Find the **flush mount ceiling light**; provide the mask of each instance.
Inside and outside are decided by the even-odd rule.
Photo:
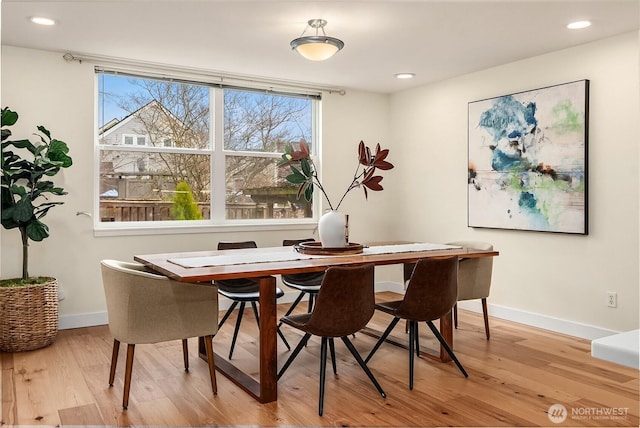
[[[393,76],[397,78],[400,79],[410,79],[414,77],[415,77],[415,73],[404,72],[402,73],[398,73]]]
[[[322,19],[313,19],[308,21],[308,26],[315,30],[315,35],[309,36],[303,36],[307,29],[306,27],[301,36],[295,39],[290,42],[291,48],[295,50],[305,58],[314,61],[320,61],[328,59],[344,47],[344,42],[336,38],[327,36],[324,30],[327,21]],[[319,35],[319,30],[322,30],[322,35]]]
[[[55,20],[49,18],[36,16],[34,16],[29,18],[29,20],[33,23],[40,25],[47,26],[52,26],[56,24]]]
[[[567,23],[567,28],[573,30],[586,28],[592,25],[590,21],[575,21],[577,22],[572,22],[568,24]]]

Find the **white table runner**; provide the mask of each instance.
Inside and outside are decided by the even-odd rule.
[[[255,263],[262,263],[292,261],[326,257],[325,255],[310,255],[298,253],[292,246],[290,251],[283,251],[279,246],[277,250],[266,248],[262,251],[250,250],[233,250],[234,254],[197,257],[177,258],[167,259],[170,262],[186,268],[193,268]],[[410,244],[399,244],[364,247],[362,255],[370,255],[409,252],[441,250],[460,248],[460,246],[428,243],[414,243]],[[337,255],[331,255],[331,257],[353,257],[353,254],[343,256]]]

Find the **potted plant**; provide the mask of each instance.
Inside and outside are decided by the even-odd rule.
[[[56,278],[46,277],[31,277],[28,272],[28,256],[29,240],[37,242],[41,241],[49,236],[49,229],[41,220],[53,207],[64,202],[50,200],[50,195],[59,196],[67,194],[61,187],[57,187],[49,178],[55,176],[61,169],[71,166],[73,160],[68,155],[68,145],[62,141],[52,138],[48,130],[42,126],[37,126],[39,142],[35,144],[28,139],[8,140],[12,133],[8,128],[16,123],[18,119],[17,113],[6,107],[1,110],[1,138],[2,160],[1,193],[1,222],[3,227],[7,229],[17,228],[20,232],[22,243],[22,277],[0,281],[0,351],[13,352],[31,350],[50,345],[57,335],[58,325],[58,287]]]

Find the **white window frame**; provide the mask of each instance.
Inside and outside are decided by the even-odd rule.
[[[321,212],[321,200],[318,192],[314,192],[312,217],[301,219],[244,219],[238,220],[226,219],[225,194],[226,156],[252,156],[279,159],[282,153],[274,152],[257,152],[224,150],[224,88],[210,86],[210,136],[213,140],[207,149],[190,149],[171,147],[154,147],[124,144],[124,134],[121,144],[100,144],[98,133],[98,96],[95,100],[95,119],[94,200],[94,235],[101,236],[144,235],[196,233],[221,231],[230,232],[237,231],[292,230],[314,232]],[[211,181],[210,220],[104,222],[100,218],[100,153],[104,150],[188,154],[210,155]],[[321,98],[312,102],[312,156],[316,165],[320,167],[321,163],[319,159],[320,147],[319,125],[321,105]],[[94,94],[98,93],[98,73],[96,73]],[[145,78],[144,73],[139,73],[136,77]],[[249,87],[243,88],[235,87],[235,89],[256,89]],[[126,134],[135,138],[140,135]],[[148,79],[155,78],[149,74]],[[200,83],[194,79],[193,84]]]
[[[148,141],[147,136],[138,134],[122,134],[122,145],[127,146],[134,146],[141,147],[148,146]],[[127,144],[126,142],[126,138],[128,137],[132,139],[132,144]],[[144,144],[139,144],[138,142],[140,138],[144,138]]]

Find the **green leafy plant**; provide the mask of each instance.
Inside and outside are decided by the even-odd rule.
[[[318,187],[324,196],[331,210],[338,210],[346,195],[353,189],[362,187],[366,200],[368,196],[368,189],[374,191],[383,191],[381,183],[383,177],[379,175],[374,175],[377,169],[382,170],[390,170],[395,166],[385,160],[389,153],[389,149],[381,149],[380,144],[376,145],[375,154],[361,140],[358,147],[358,163],[352,180],[336,206],[334,207],[319,179],[316,167],[310,156],[309,148],[305,141],[300,141],[299,150],[295,150],[292,144],[287,145],[278,166],[289,166],[292,172],[285,179],[298,186],[298,199],[304,195],[305,201],[311,202],[313,195],[314,186]]]
[[[173,200],[173,204],[172,211],[174,220],[202,220],[202,215],[193,196],[191,188],[186,181],[181,181],[176,186],[176,194]]]
[[[72,159],[68,155],[69,148],[65,142],[52,138],[49,131],[42,126],[37,126],[39,142],[35,144],[27,139],[15,140],[7,140],[13,134],[8,128],[17,122],[18,114],[5,106],[1,113],[1,138],[2,160],[1,193],[1,225],[7,229],[19,228],[21,234],[23,253],[22,280],[28,280],[28,252],[29,240],[41,241],[49,236],[49,227],[40,220],[55,206],[64,202],[49,200],[50,195],[60,196],[68,193],[57,186],[47,178],[55,176],[62,168],[67,168],[72,165]]]

